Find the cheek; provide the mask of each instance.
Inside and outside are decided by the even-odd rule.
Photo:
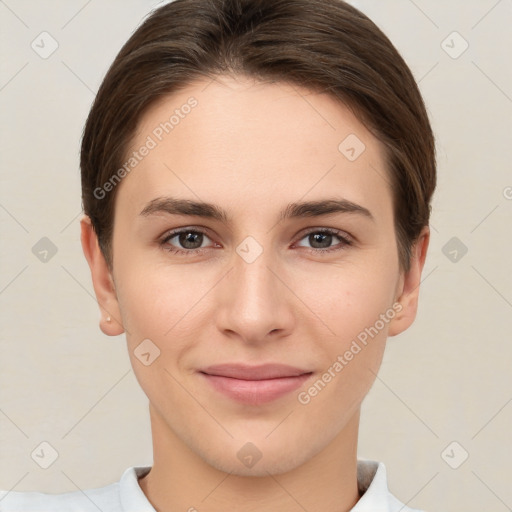
[[[386,343],[388,324],[394,312],[389,301],[391,287],[385,279],[370,278],[368,273],[364,281],[360,276],[344,274],[343,279],[331,278],[329,292],[324,293],[321,302],[318,292],[311,291],[311,298],[316,297],[315,310],[323,323],[335,334],[316,335],[317,346],[320,356],[320,363],[317,368],[319,373],[318,378],[309,388],[303,390],[300,403],[311,405],[305,409],[325,416],[325,420],[337,429],[342,428],[346,420],[359,406],[374,382],[381,363]],[[326,332],[322,325],[322,332]]]
[[[131,258],[126,260],[119,266],[118,279],[120,284],[118,291],[118,298],[124,325],[127,332],[127,338],[132,345],[145,338],[149,338],[159,345],[167,346],[172,338],[174,347],[180,331],[193,315],[194,304],[199,301],[204,291],[194,285],[178,267],[172,273],[169,268],[159,268],[139,263]]]
[[[314,278],[305,276],[296,280],[297,294],[316,316],[326,326],[326,333],[330,334],[337,348],[353,339],[367,328],[371,327],[392,305],[393,294],[395,283],[392,272],[386,272],[379,269],[373,270],[367,267],[360,267],[345,265],[336,267],[331,267],[322,272],[315,273]]]
[[[180,397],[180,387],[173,378],[183,370],[179,367],[183,357],[199,340],[193,327],[196,323],[197,309],[194,305],[198,302],[201,290],[187,285],[187,281],[177,272],[171,276],[169,272],[150,270],[146,267],[133,266],[133,270],[121,276],[122,286],[118,295],[126,332],[127,347],[134,372],[141,387],[153,403],[160,403],[163,390],[167,390],[165,397],[174,396],[172,403]]]
[[[392,274],[354,266],[334,269],[323,276],[319,275],[307,285],[302,285],[302,295],[321,321],[319,324],[327,335],[312,334],[319,342],[317,347],[321,354],[320,382],[310,391],[314,397],[317,392],[320,399],[314,399],[317,407],[324,407],[331,402],[338,404],[339,408],[332,411],[332,421],[342,421],[344,417],[339,411],[349,411],[357,407],[372,385],[381,363],[385,347],[389,322],[395,314],[391,307],[393,285]]]

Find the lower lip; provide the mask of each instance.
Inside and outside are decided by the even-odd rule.
[[[311,377],[312,373],[305,374],[297,376],[260,380],[245,380],[202,373],[200,374],[211,384],[213,388],[227,396],[239,402],[251,405],[258,405],[270,402],[279,398],[297,389],[307,380]]]

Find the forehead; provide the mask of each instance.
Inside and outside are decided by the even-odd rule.
[[[321,94],[284,82],[265,83],[244,77],[223,77],[195,81],[178,92],[165,96],[143,114],[125,160],[145,146],[150,148],[121,182],[117,202],[136,216],[151,199],[167,195],[202,200],[222,204],[227,203],[247,214],[253,205],[257,210],[270,209],[275,202],[293,202],[305,196],[311,200],[333,193],[358,203],[372,204],[378,216],[390,213],[391,193],[382,144],[367,130],[350,109],[329,95]]]

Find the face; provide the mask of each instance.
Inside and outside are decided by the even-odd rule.
[[[138,151],[137,163],[117,186],[113,243],[113,278],[118,321],[126,332],[129,352],[136,377],[149,399],[153,425],[162,436],[177,440],[215,468],[241,475],[285,472],[312,458],[337,439],[358,414],[361,402],[372,384],[381,361],[387,337],[404,329],[404,304],[397,304],[404,289],[404,277],[399,270],[390,191],[382,147],[351,112],[330,97],[281,83],[266,84],[246,78],[218,77],[216,81],[199,81],[160,101],[144,114],[129,153]],[[248,453],[262,459],[252,468],[241,459]],[[238,369],[212,368],[217,365],[243,365]],[[296,369],[261,367],[280,363]]]

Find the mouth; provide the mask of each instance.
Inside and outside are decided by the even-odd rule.
[[[198,372],[212,388],[231,399],[241,403],[252,405],[259,405],[273,401],[290,393],[298,388],[312,376],[314,372],[295,367],[279,364],[269,364],[257,366],[251,366],[240,364],[213,365]]]

